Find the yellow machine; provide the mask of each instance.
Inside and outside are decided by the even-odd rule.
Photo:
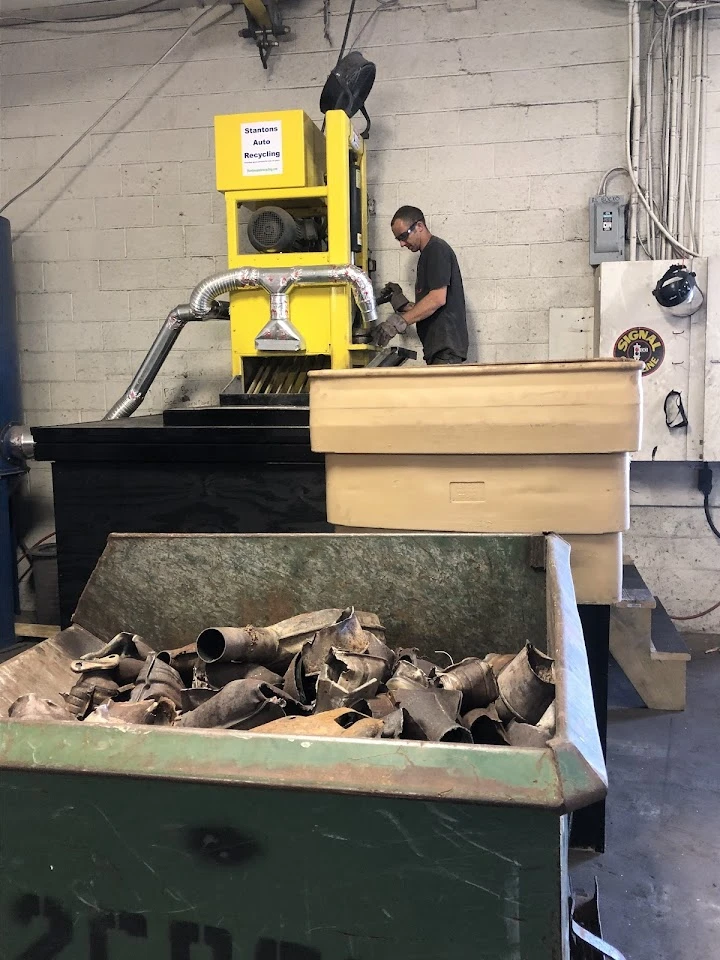
[[[327,111],[324,134],[302,110],[217,116],[215,122],[217,188],[225,195],[226,206],[229,268],[299,268],[333,264],[352,264],[368,272],[366,162],[365,143],[355,132],[348,116],[341,110]],[[362,367],[375,355],[375,348],[363,340],[350,286],[346,284],[295,285],[289,293],[289,333],[284,341],[269,333],[270,297],[266,290],[256,287],[230,292],[232,370],[244,394],[301,393],[307,390],[307,372],[312,369]]]

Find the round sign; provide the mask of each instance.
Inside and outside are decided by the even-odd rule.
[[[642,327],[633,327],[621,334],[616,341],[613,350],[613,357],[641,361],[645,364],[641,376],[646,376],[655,372],[663,362],[665,355],[665,346],[661,336],[654,330]]]

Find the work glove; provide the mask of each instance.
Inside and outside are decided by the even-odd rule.
[[[402,312],[410,302],[403,292],[399,284],[390,282],[383,287],[381,294],[381,298],[383,298],[383,302],[390,302],[393,308],[396,313]]]
[[[395,313],[386,320],[376,325],[372,332],[372,341],[376,346],[385,347],[396,335],[405,333],[408,325],[399,314]]]

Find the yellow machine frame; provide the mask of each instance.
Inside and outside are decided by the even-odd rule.
[[[328,111],[324,135],[302,110],[217,116],[215,122],[217,189],[225,194],[229,268],[253,267],[261,269],[273,267],[354,263],[363,270],[368,270],[366,155],[363,144],[344,111]],[[348,285],[309,285],[292,288],[289,301],[290,320],[304,340],[304,349],[299,356],[325,358],[317,363],[339,369],[365,365],[374,354],[371,345],[352,343],[353,297]],[[245,227],[241,212],[268,205],[280,206],[299,217],[322,216],[327,218],[327,250],[319,252],[270,253],[246,252]],[[298,357],[298,353],[261,352],[256,349],[255,338],[269,319],[269,296],[263,289],[247,289],[230,294],[232,366],[234,376],[243,375],[243,363],[249,358]],[[273,152],[267,173],[257,161],[253,170],[246,166],[243,153],[250,124],[273,132],[258,142]],[[353,252],[350,221],[351,174],[360,180],[361,232],[354,245],[361,248]]]

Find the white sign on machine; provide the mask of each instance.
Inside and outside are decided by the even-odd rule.
[[[244,176],[259,176],[283,174],[282,125],[282,120],[270,120],[261,122],[243,123],[241,129],[242,172]]]

